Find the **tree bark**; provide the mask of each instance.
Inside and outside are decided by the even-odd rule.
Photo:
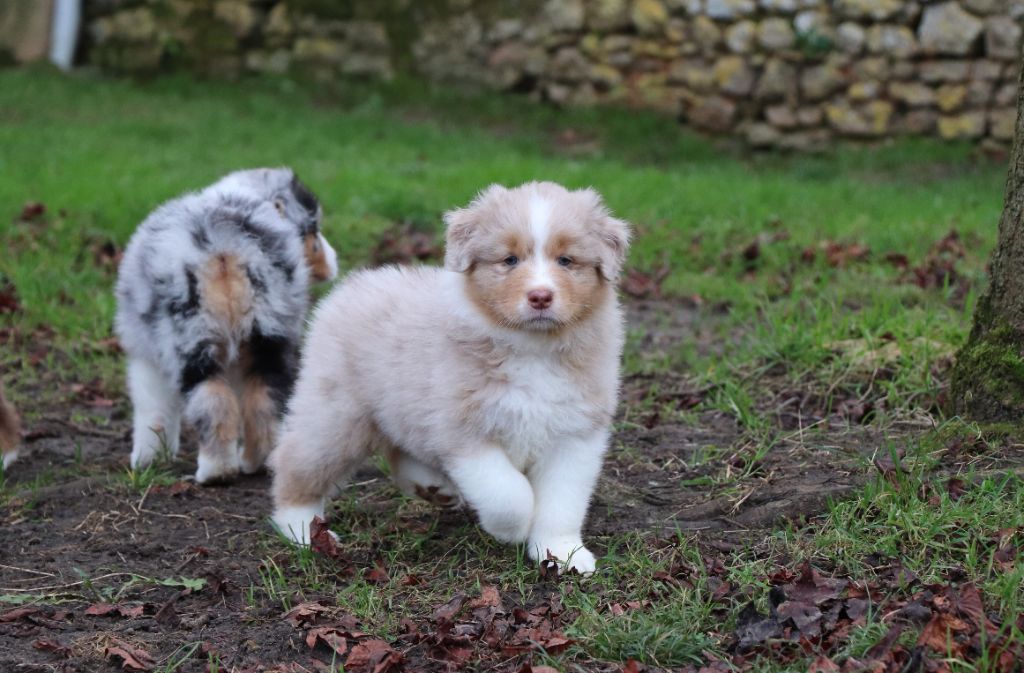
[[[957,413],[981,422],[1010,422],[1016,425],[1024,425],[1024,98],[1024,67],[1018,78],[1017,117],[997,246],[991,258],[989,286],[979,300],[975,310],[973,327],[967,343],[959,352],[952,379],[951,400]]]

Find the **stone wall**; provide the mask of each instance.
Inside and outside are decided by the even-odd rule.
[[[611,104],[659,110],[705,132],[739,135],[754,145],[804,149],[825,145],[836,137],[873,138],[904,134],[1009,141],[1013,132],[1024,9],[1024,0],[544,0],[520,2],[492,0],[151,0],[147,1],[87,0],[88,61],[116,70],[147,70],[182,66],[216,74],[308,71],[321,78],[357,75],[388,78],[397,70],[410,70],[437,80],[463,82],[519,92],[560,105]]]

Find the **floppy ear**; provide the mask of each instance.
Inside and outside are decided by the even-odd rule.
[[[580,190],[587,200],[591,209],[592,226],[602,245],[599,260],[599,269],[603,278],[610,282],[615,282],[621,273],[628,249],[630,236],[630,226],[627,222],[613,217],[597,192],[592,189]]]
[[[467,207],[450,210],[443,216],[447,227],[446,236],[446,250],[444,264],[446,269],[462,273],[468,270],[476,260],[474,258],[473,242],[479,229],[483,226],[488,203],[493,197],[507,190],[499,185],[492,185],[479,193]]]
[[[472,206],[456,209],[444,213],[444,218],[447,228],[444,267],[449,270],[461,273],[467,271],[473,262],[471,247],[472,233],[475,228],[476,219]]]
[[[600,235],[603,245],[603,249],[600,260],[602,276],[610,282],[616,282],[621,272],[628,249],[630,233],[629,225],[624,221],[605,214],[603,221],[603,230]]]

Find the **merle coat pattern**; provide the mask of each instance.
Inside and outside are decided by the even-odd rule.
[[[317,198],[287,169],[258,169],[234,172],[202,191],[190,193],[161,205],[142,222],[127,247],[118,275],[116,329],[128,358],[128,385],[134,409],[132,467],[145,467],[162,451],[177,454],[182,419],[194,427],[199,437],[197,481],[205,483],[260,469],[273,443],[277,425],[295,378],[299,343],[309,302],[309,283],[333,278],[337,271],[335,254],[318,229],[322,212]]]

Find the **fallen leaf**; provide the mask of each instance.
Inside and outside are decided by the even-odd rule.
[[[821,610],[813,604],[799,601],[786,601],[779,605],[776,609],[779,618],[785,620],[791,620],[796,628],[806,637],[812,637],[820,635],[821,630],[820,623],[822,616]]]
[[[362,642],[354,646],[345,662],[345,670],[365,671],[375,673],[386,673],[399,670],[405,658],[386,642],[378,639],[370,639]]]
[[[894,452],[889,452],[879,453],[873,460],[874,465],[882,475],[892,483],[898,484],[898,474],[908,472],[899,461],[905,455],[905,451],[901,447]]]
[[[308,626],[314,624],[320,616],[328,612],[329,608],[317,602],[304,602],[296,606],[283,615],[284,620],[296,627]]]
[[[847,586],[848,582],[845,580],[823,577],[811,566],[809,562],[805,562],[801,567],[801,573],[797,581],[782,587],[786,597],[792,601],[808,602],[818,606],[827,600],[839,597]]]
[[[967,493],[967,484],[961,479],[954,477],[948,480],[946,484],[947,492],[951,500],[955,502],[961,499]]]
[[[634,659],[629,658],[623,668],[622,673],[642,673],[642,670],[640,666],[639,662]]]
[[[128,671],[149,671],[154,667],[155,663],[153,658],[148,652],[143,649],[134,647],[120,640],[112,639],[112,645],[104,648],[104,657],[111,659],[121,659],[121,669]]]
[[[307,632],[305,642],[310,648],[314,648],[319,640],[330,648],[338,655],[343,655],[347,650],[347,633],[331,626],[312,628]]]
[[[46,206],[41,202],[26,202],[23,206],[19,218],[23,222],[30,222],[42,216],[46,211]]]
[[[624,294],[639,299],[660,297],[662,293],[661,285],[672,270],[668,265],[664,265],[649,273],[644,272],[633,268],[627,269],[620,281],[620,288]]]
[[[950,587],[951,601],[952,605],[957,614],[970,621],[975,629],[983,629],[988,621],[983,605],[979,589],[973,584],[965,584],[954,590]]]
[[[737,650],[742,653],[762,644],[768,640],[778,638],[782,635],[783,629],[776,616],[772,611],[767,615],[763,615],[758,611],[753,603],[748,603],[739,614],[737,618],[736,636],[737,640]]]
[[[341,559],[341,554],[338,548],[336,539],[329,529],[324,519],[315,515],[310,524],[310,549],[315,553],[321,554],[333,559]]]
[[[808,673],[838,673],[840,670],[839,666],[828,657],[820,655],[812,662],[808,669]]]
[[[132,606],[120,604],[98,603],[89,606],[83,613],[91,616],[104,616],[116,613],[125,618],[136,618],[142,616],[144,609],[143,605],[136,605]]]
[[[17,313],[23,309],[19,299],[14,283],[0,275],[0,315]]]
[[[467,607],[472,610],[483,607],[497,607],[501,605],[500,595],[497,587],[490,585],[485,585],[481,590],[481,596],[472,600],[467,603]]]
[[[432,260],[440,260],[443,256],[442,248],[438,244],[432,232],[418,230],[412,222],[407,221],[393,226],[381,234],[370,255],[373,266],[380,266],[390,264],[407,264]]]
[[[461,609],[466,601],[467,597],[465,593],[459,591],[451,600],[444,604],[435,608],[431,615],[431,620],[436,623],[446,621],[451,621]]]
[[[880,641],[871,647],[866,654],[866,659],[870,660],[881,659],[887,656],[905,628],[903,624],[893,623]]]
[[[384,584],[388,582],[390,578],[386,570],[379,563],[372,568],[368,568],[364,573],[364,579],[368,582],[376,584]]]
[[[154,615],[154,621],[165,626],[175,626],[181,621],[176,611],[175,604],[179,598],[183,596],[185,592],[180,592],[163,604]]]
[[[891,252],[884,255],[884,260],[892,265],[901,271],[906,270],[911,265],[907,255],[900,253]]]
[[[33,642],[33,647],[38,650],[51,652],[65,658],[70,657],[72,652],[71,648],[64,645],[55,640],[41,638]]]
[[[966,632],[969,628],[968,623],[948,613],[942,612],[933,613],[932,618],[922,631],[917,641],[917,645],[928,648],[939,654],[945,654],[952,652],[955,657],[960,648],[955,637],[957,633]]]
[[[20,620],[30,616],[38,614],[43,611],[37,607],[19,607],[0,613],[0,623],[6,623]]]

